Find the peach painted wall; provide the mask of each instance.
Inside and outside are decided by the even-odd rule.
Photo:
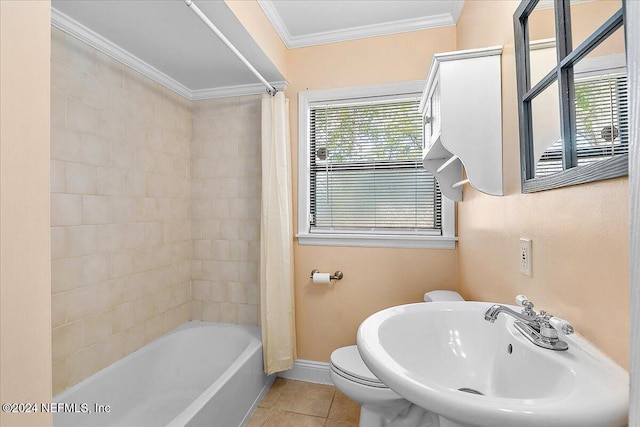
[[[273,63],[277,67],[281,74],[287,78],[287,48],[257,2],[258,1],[234,0],[225,0],[226,4],[235,15],[256,42]]]
[[[435,250],[356,248],[316,246],[301,246],[295,243],[295,282],[298,355],[300,359],[327,361],[332,351],[338,347],[355,343],[358,325],[369,315],[384,308],[400,304],[421,301],[424,291],[435,289],[456,289],[456,250]],[[290,101],[292,159],[297,159],[298,129],[298,95],[301,91],[355,86],[425,79],[433,53],[455,50],[456,36],[454,26],[438,29],[315,46],[290,50],[289,57],[286,94]],[[325,272],[343,271],[345,278],[330,287],[311,284],[309,274],[315,268]],[[297,162],[293,160],[294,198],[297,193]]]
[[[531,194],[521,194],[514,47],[512,17],[519,1],[496,1],[466,2],[457,26],[458,50],[504,44],[502,61],[503,97],[503,156],[505,197],[489,197],[465,185],[463,202],[458,204],[458,234],[460,239],[458,248],[459,290],[466,298],[511,303],[517,294],[523,293],[532,299],[538,307],[571,321],[578,331],[624,367],[629,364],[628,317],[628,179],[622,178]],[[519,237],[530,237],[533,242],[533,277],[529,278],[519,273],[518,264]]]
[[[51,326],[49,211],[49,157],[50,83],[49,79],[50,31],[50,1],[0,1],[0,124],[0,233],[0,402],[51,402]],[[16,426],[51,425],[51,415],[40,413],[13,414],[1,411],[0,426]]]

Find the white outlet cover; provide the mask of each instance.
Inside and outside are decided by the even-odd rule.
[[[520,247],[519,256],[520,272],[527,276],[532,277],[532,244],[531,239],[525,238],[520,238]]]

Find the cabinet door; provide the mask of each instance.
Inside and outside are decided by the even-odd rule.
[[[435,138],[439,135],[441,127],[440,93],[440,87],[439,82],[437,79],[433,85],[430,95],[427,102],[427,113],[425,119],[425,136],[426,148],[429,148],[433,143]]]

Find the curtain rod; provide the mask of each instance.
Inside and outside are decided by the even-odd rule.
[[[192,0],[184,0],[185,3],[209,28],[252,72],[267,88],[268,92],[273,95],[277,94],[277,89],[266,80],[245,57],[224,35],[211,21]]]

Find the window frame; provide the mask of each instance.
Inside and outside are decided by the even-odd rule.
[[[298,227],[296,236],[300,245],[405,248],[455,249],[455,202],[442,196],[441,221],[442,235],[428,235],[417,232],[413,234],[381,232],[380,233],[362,232],[311,233],[309,228],[310,204],[310,143],[309,139],[310,123],[310,109],[312,105],[318,103],[370,97],[420,97],[425,86],[425,81],[405,82],[322,90],[304,91],[300,92],[298,98]]]
[[[570,0],[553,0],[555,12],[555,31],[557,63],[546,76],[538,82],[531,82],[529,74],[530,66],[529,50],[528,17],[534,10],[540,0],[523,0],[514,14],[514,27],[520,142],[521,174],[521,193],[530,193],[619,177],[628,175],[628,154],[622,154],[587,165],[577,167],[577,153],[575,145],[575,137],[572,133],[575,125],[575,111],[572,107],[575,98],[574,91],[574,80],[572,70],[575,64],[584,58],[604,40],[624,25],[625,0],[622,0],[622,8],[607,20],[578,46],[573,47],[571,37]],[[532,101],[554,82],[558,83],[560,109],[560,122],[561,138],[564,142],[563,153],[563,162],[564,170],[549,176],[535,177],[536,166],[533,152]]]

